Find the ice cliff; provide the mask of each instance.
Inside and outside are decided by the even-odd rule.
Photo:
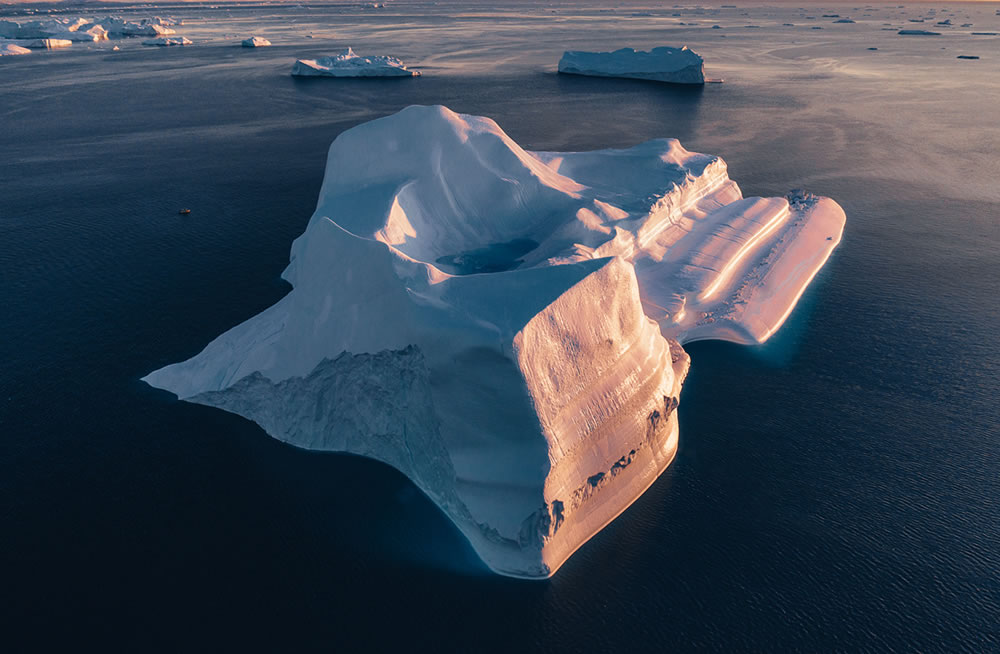
[[[405,473],[454,521],[493,571],[530,579],[550,576],[580,546],[630,505],[672,461],[678,444],[677,407],[689,360],[681,343],[712,337],[753,344],[766,340],[785,320],[802,292],[839,241],[846,217],[836,202],[797,191],[787,198],[744,198],[719,157],[688,152],[674,139],[655,140],[626,149],[576,153],[526,152],[489,119],[457,114],[443,107],[414,106],[343,132],[331,146],[317,209],[293,248],[284,276],[294,289],[274,306],[216,338],[198,356],[150,373],[144,380],[189,401],[220,407],[258,422],[272,437],[304,448],[355,453],[383,461]]]

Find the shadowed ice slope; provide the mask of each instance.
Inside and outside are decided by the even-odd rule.
[[[196,357],[151,373],[144,380],[188,400],[225,408],[255,421],[274,437],[310,449],[354,452],[384,461],[404,472],[446,512],[492,569],[511,576],[548,577],[582,544],[634,501],[670,462],[677,448],[676,407],[689,360],[680,343],[707,338],[762,343],[778,328],[839,240],[845,218],[837,203],[800,193],[789,199],[743,198],[720,158],[688,152],[674,139],[655,140],[632,148],[582,153],[531,153],[520,148],[490,119],[456,114],[442,107],[414,107],[341,133],[330,149],[320,200],[305,232],[294,242],[285,277],[295,288],[276,305],[215,339]]]

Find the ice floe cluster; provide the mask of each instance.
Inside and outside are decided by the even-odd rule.
[[[23,54],[10,47],[16,46],[22,49],[48,49],[68,47],[75,43],[92,43],[115,38],[140,37],[142,36],[162,38],[175,33],[174,28],[180,21],[158,17],[144,18],[137,21],[131,21],[121,17],[111,16],[102,19],[72,18],[62,18],[58,17],[22,22],[0,20],[0,45],[7,53]],[[156,43],[156,45],[170,45],[175,43]]]

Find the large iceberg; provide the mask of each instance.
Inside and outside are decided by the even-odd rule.
[[[330,57],[323,57],[315,60],[307,59],[297,60],[293,66],[292,75],[297,76],[358,77],[405,77],[420,76],[419,72],[408,69],[402,61],[396,58],[388,56],[376,56],[364,57],[356,55],[350,47],[340,54]]]
[[[668,47],[657,47],[648,52],[625,48],[612,52],[598,52],[566,51],[559,62],[557,70],[561,73],[592,76],[644,79],[671,83],[698,84],[705,84],[704,62],[701,56],[684,46],[680,48]]]
[[[672,461],[678,444],[678,397],[690,361],[681,344],[711,337],[752,344],[765,341],[786,319],[804,289],[839,242],[846,217],[836,202],[797,191],[786,198],[744,198],[720,157],[688,152],[674,139],[659,139],[628,148],[576,153],[528,152],[487,118],[461,115],[442,107],[414,106],[341,133],[330,147],[319,203],[304,233],[294,241],[284,277],[294,289],[274,306],[216,338],[197,356],[150,373],[144,380],[185,400],[222,408],[254,420],[276,439],[309,449],[349,452],[378,459],[402,471],[452,519],[492,570],[516,577],[541,578],[552,575],[575,550],[629,506]]]

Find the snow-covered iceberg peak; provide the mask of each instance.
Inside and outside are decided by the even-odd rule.
[[[694,84],[704,84],[705,80],[703,58],[685,46],[678,48],[664,46],[655,48],[648,52],[625,48],[612,52],[566,51],[558,64],[558,71],[562,73],[592,76],[633,78],[673,83]]]
[[[405,77],[420,76],[419,72],[408,69],[402,61],[394,57],[381,55],[365,57],[356,54],[350,47],[339,54],[331,57],[322,57],[318,59],[300,59],[294,63],[291,75],[296,76],[355,77]]]
[[[576,549],[632,503],[671,462],[678,443],[676,408],[689,361],[680,343],[697,338],[722,338],[749,343],[763,341],[782,324],[802,291],[839,241],[845,217],[834,201],[797,192],[788,198],[743,198],[718,157],[688,152],[674,139],[659,139],[627,149],[576,153],[526,152],[489,119],[457,114],[443,107],[414,106],[343,132],[331,146],[318,205],[304,232],[293,244],[284,277],[294,289],[274,306],[218,337],[197,356],[149,374],[144,380],[188,400],[226,409],[254,420],[274,437],[304,448],[361,454],[386,462],[405,473],[455,522],[490,568],[509,576],[549,577]]]

